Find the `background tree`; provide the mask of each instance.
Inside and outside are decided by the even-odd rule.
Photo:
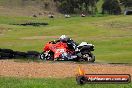
[[[121,8],[119,3],[118,0],[104,0],[104,2],[102,6],[102,13],[105,14],[103,13],[113,14],[118,15],[116,14],[121,14]]]
[[[83,11],[83,12],[88,13],[92,12],[93,13],[97,10],[96,7],[97,9],[96,5],[99,0],[53,0],[57,3],[58,7],[58,10],[62,13],[79,13]]]
[[[120,0],[120,2],[125,8],[130,7],[132,7],[132,0]]]

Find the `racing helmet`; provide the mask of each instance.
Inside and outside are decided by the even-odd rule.
[[[61,40],[59,41],[66,42],[71,38],[68,38],[66,35],[62,35],[59,39]]]

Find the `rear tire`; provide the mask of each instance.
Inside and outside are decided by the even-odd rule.
[[[42,52],[39,57],[40,57],[41,60],[54,60],[54,53],[52,52]]]
[[[45,57],[44,52],[42,52],[39,56],[40,59],[42,60],[46,60]]]

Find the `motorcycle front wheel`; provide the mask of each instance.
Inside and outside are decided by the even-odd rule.
[[[92,53],[88,54],[90,53],[86,53],[82,55],[82,59],[88,62],[94,62],[95,61],[95,57]]]

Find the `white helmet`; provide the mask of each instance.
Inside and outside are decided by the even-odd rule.
[[[62,41],[67,41],[69,39],[66,35],[62,35],[59,39]]]

